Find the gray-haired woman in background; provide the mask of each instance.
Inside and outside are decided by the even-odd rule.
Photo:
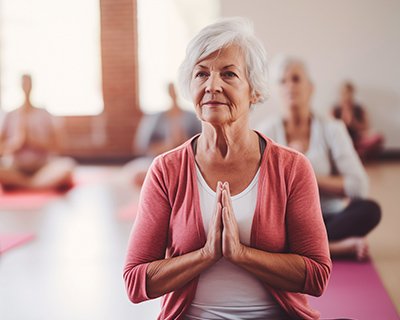
[[[202,122],[202,132],[179,147],[156,158],[147,175],[142,190],[138,213],[130,238],[124,272],[124,277],[129,298],[136,303],[163,296],[160,319],[317,319],[320,313],[310,308],[306,294],[321,295],[327,283],[331,268],[326,231],[324,226],[320,209],[317,186],[311,166],[305,157],[297,152],[277,145],[273,141],[249,128],[249,111],[251,106],[267,98],[267,71],[265,50],[253,33],[252,25],[246,19],[233,18],[221,20],[203,29],[190,43],[180,70],[180,84],[184,95],[192,99],[197,115]]]
[[[368,246],[365,237],[380,221],[380,207],[373,201],[364,199],[368,193],[368,179],[361,162],[354,148],[350,137],[343,122],[330,118],[315,115],[311,110],[310,103],[313,87],[304,65],[301,60],[283,56],[275,60],[273,76],[283,108],[283,116],[270,117],[258,126],[259,130],[277,143],[288,146],[301,152],[310,160],[317,178],[321,199],[322,210],[330,243],[330,249],[332,256],[348,256],[361,260],[368,258]]]

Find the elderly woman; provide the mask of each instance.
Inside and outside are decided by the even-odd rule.
[[[277,145],[273,141],[249,128],[249,111],[251,106],[266,99],[267,78],[266,55],[262,45],[253,34],[251,23],[241,17],[221,20],[203,29],[190,43],[179,72],[181,88],[185,96],[192,99],[198,116],[202,122],[202,132],[179,147],[156,158],[148,173],[143,186],[138,213],[129,241],[124,276],[129,299],[135,303],[163,296],[160,319],[317,319],[320,312],[310,309],[306,294],[318,296],[322,294],[329,278],[331,267],[327,237],[320,209],[316,180],[311,166],[305,157],[297,152]]]
[[[310,103],[313,87],[304,65],[299,59],[288,57],[282,57],[275,61],[274,82],[283,107],[283,116],[271,117],[259,126],[259,130],[279,144],[286,145],[303,153],[310,161],[316,175],[321,198],[322,210],[330,243],[330,249],[332,256],[350,256],[362,260],[368,257],[368,247],[365,237],[380,221],[380,208],[374,201],[364,199],[368,193],[368,179],[361,162],[354,148],[350,137],[343,122],[314,115],[310,107]]]

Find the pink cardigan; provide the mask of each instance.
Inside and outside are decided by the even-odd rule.
[[[331,263],[326,232],[321,213],[317,184],[313,170],[307,159],[298,152],[278,145],[263,135],[267,143],[261,163],[259,179],[258,196],[252,227],[251,246],[268,252],[293,253],[303,256],[306,267],[306,275],[305,286],[301,293],[289,292],[265,285],[280,305],[295,319],[318,319],[321,313],[310,308],[306,294],[320,296],[326,287],[331,269]],[[153,261],[185,254],[204,247],[206,239],[200,208],[194,156],[191,144],[193,138],[179,147],[156,158],[151,166],[144,183],[140,199],[138,214],[131,233],[124,270],[124,278],[129,299],[135,304],[150,299],[146,292],[146,270],[149,263]],[[198,280],[198,276],[182,288],[163,296],[161,313],[158,319],[181,319],[190,305],[195,293]]]

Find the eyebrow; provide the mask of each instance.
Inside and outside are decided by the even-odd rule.
[[[228,69],[232,67],[238,68],[233,64],[229,64],[231,65],[224,66],[222,69],[223,70]],[[194,66],[197,67],[204,69],[208,69],[208,67],[198,64],[199,65]]]

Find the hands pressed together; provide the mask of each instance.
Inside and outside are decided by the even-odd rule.
[[[229,186],[228,182],[223,183],[218,181],[216,192],[216,199],[212,216],[209,225],[207,240],[205,245],[203,248],[203,253],[208,257],[216,262],[222,257],[224,257],[233,262],[238,259],[245,249],[245,246],[240,242],[238,225],[234,214],[233,209]]]

